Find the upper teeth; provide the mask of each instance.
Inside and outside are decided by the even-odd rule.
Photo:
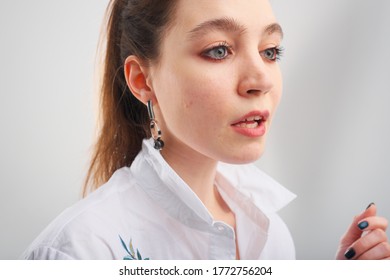
[[[250,117],[244,120],[247,121],[258,121],[262,120],[262,117],[260,116],[254,116]]]

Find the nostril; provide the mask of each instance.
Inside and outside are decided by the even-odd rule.
[[[253,89],[249,90],[247,90],[247,94],[257,94],[261,92],[261,90]]]

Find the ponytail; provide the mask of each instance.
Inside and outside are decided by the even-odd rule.
[[[141,149],[143,139],[150,137],[147,108],[133,96],[126,83],[123,66],[125,59],[130,55],[135,55],[146,62],[158,59],[158,46],[163,32],[166,28],[169,16],[173,8],[173,1],[145,0],[111,0],[106,11],[106,28],[103,39],[100,44],[99,52],[102,51],[101,47],[103,42],[103,61],[101,79],[99,88],[100,100],[99,132],[94,146],[90,165],[86,178],[83,190],[83,197],[107,181],[117,169],[126,166],[130,166]]]

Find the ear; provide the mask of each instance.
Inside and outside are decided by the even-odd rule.
[[[152,89],[148,83],[148,79],[149,75],[148,68],[143,66],[139,58],[133,55],[130,56],[125,59],[124,72],[127,85],[130,89],[133,95],[140,101],[146,105],[148,100],[152,100],[155,105],[156,103],[156,99]]]

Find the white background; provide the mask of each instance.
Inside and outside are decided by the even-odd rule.
[[[281,63],[284,76],[284,95],[267,144],[267,151],[258,164],[264,170],[292,191],[298,194],[298,198],[281,212],[293,235],[299,259],[333,259],[338,241],[354,216],[373,201],[378,205],[379,214],[390,218],[389,187],[390,148],[390,109],[390,30],[390,1],[370,0],[297,0],[293,1],[271,0],[276,14],[285,32],[285,55]],[[90,146],[93,141],[96,99],[93,93],[94,60],[100,26],[108,0],[24,1],[1,0],[0,8],[0,183],[0,259],[15,259],[51,220],[81,197],[81,188],[88,164]]]

